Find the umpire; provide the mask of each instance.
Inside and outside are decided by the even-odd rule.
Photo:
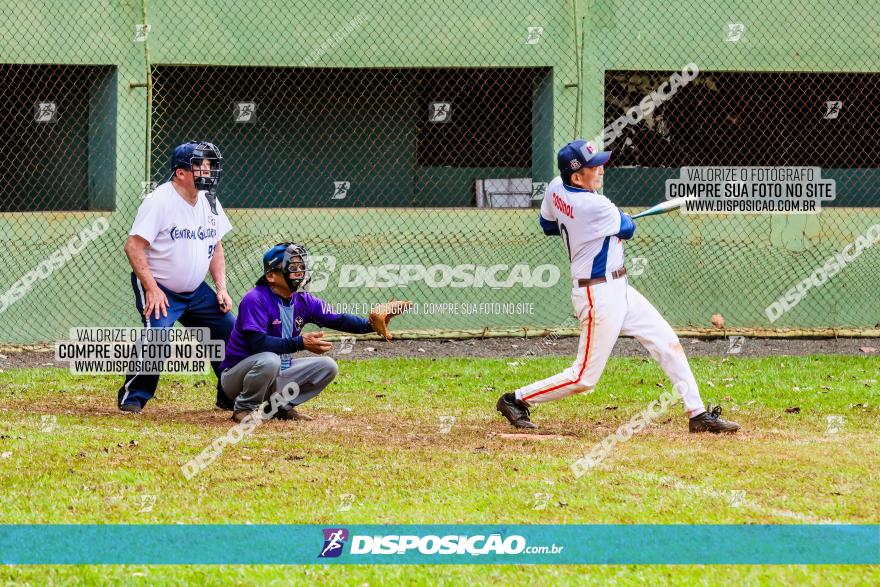
[[[208,327],[213,340],[227,341],[233,326],[232,301],[227,292],[225,260],[221,239],[233,228],[215,195],[220,176],[222,159],[220,150],[209,142],[189,142],[178,146],[172,152],[172,176],[146,197],[140,206],[124,248],[132,269],[131,281],[137,309],[146,328],[171,328],[178,320],[184,327]],[[118,408],[124,412],[139,413],[154,395],[159,379],[159,374],[129,373],[118,393]],[[212,363],[218,382],[218,406],[225,407],[228,402],[220,389],[218,363]],[[216,293],[204,280],[209,270],[216,288]]]

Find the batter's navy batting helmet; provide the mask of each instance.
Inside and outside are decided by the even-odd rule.
[[[558,152],[557,159],[558,168],[563,179],[570,178],[572,173],[582,168],[586,168],[596,167],[606,164],[612,155],[612,151],[600,151],[590,142],[579,139],[568,143]]]

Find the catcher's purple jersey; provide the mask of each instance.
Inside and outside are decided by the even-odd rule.
[[[268,285],[257,285],[242,298],[233,330],[227,343],[225,357],[220,366],[221,370],[233,366],[253,353],[245,343],[243,331],[249,330],[277,337],[292,338],[300,335],[302,329],[308,322],[324,326],[342,319],[342,314],[332,312],[330,306],[320,299],[307,292],[295,292],[290,300],[286,300],[275,294]]]

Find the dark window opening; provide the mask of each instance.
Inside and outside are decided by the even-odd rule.
[[[433,69],[304,68],[160,65],[153,68],[152,177],[159,182],[166,180],[172,146],[189,140],[206,139],[219,145],[225,158],[218,196],[226,207],[265,208],[270,207],[473,206],[476,179],[532,177],[533,140],[549,153],[552,149],[552,98],[549,68]]]
[[[114,208],[116,144],[116,69],[112,66],[38,65],[0,64],[0,179],[0,212],[108,210]]]
[[[657,109],[649,119],[627,127],[610,147],[615,150],[614,165],[620,166],[663,167],[700,166],[818,166],[825,168],[860,168],[880,166],[880,137],[874,128],[880,114],[880,74],[842,73],[794,73],[702,72]],[[605,123],[606,127],[668,79],[671,72],[608,71],[605,76]]]
[[[539,69],[490,69],[485,70],[441,70],[422,72],[419,85],[420,103],[429,105],[419,123],[418,136],[417,162],[420,167],[440,166],[461,167],[531,167],[533,93]],[[448,121],[438,121],[443,115],[437,111],[448,104]]]

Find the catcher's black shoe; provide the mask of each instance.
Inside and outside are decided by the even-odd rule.
[[[215,406],[221,410],[230,411],[234,411],[234,401],[228,398],[226,395],[218,385],[216,400]]]
[[[308,421],[314,420],[314,418],[298,411],[294,408],[287,409],[279,409],[274,416],[274,419],[283,420]]]
[[[249,410],[235,410],[232,415],[231,419],[237,423],[241,423],[247,417],[254,413],[253,411]]]
[[[737,423],[725,420],[720,417],[722,410],[720,406],[713,407],[709,404],[706,412],[689,419],[689,431],[692,433],[709,432],[714,433],[735,433],[740,427]]]
[[[534,429],[539,427],[530,420],[530,413],[529,406],[521,400],[517,400],[514,393],[506,393],[500,397],[496,405],[496,409],[514,426],[518,428]]]

